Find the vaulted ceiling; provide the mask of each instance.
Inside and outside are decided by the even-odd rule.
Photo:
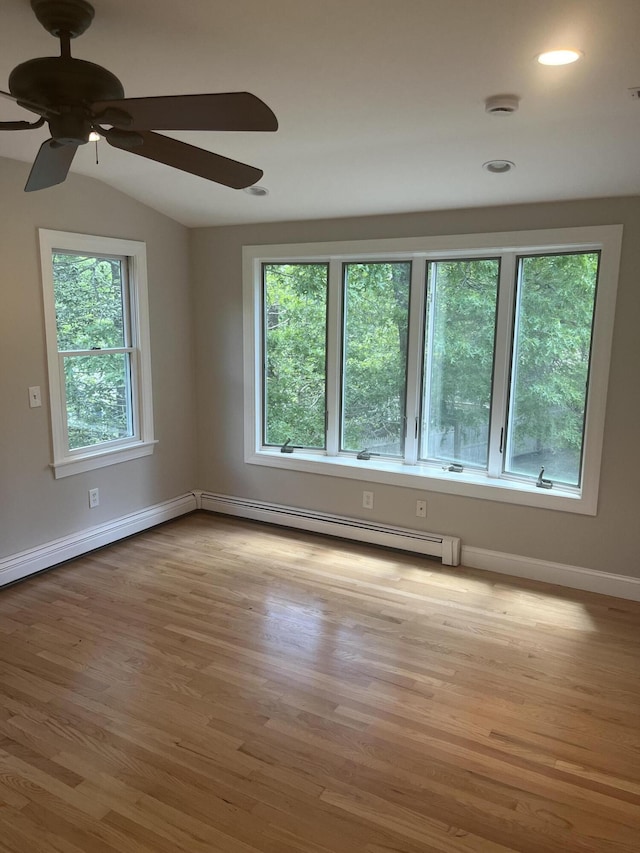
[[[277,133],[174,133],[175,137],[262,168],[269,194],[261,198],[223,187],[98,143],[98,165],[93,143],[80,148],[72,169],[120,189],[189,226],[361,215],[640,193],[640,104],[628,90],[640,86],[640,2],[634,0],[307,0],[93,0],[97,15],[89,30],[72,44],[72,55],[105,66],[123,81],[127,97],[206,92],[251,91],[275,111],[281,125]],[[19,63],[36,56],[57,55],[58,45],[35,19],[28,0],[3,0],[0,10],[0,88],[7,90],[8,73]],[[0,133],[0,155],[31,162],[47,133],[46,129]],[[542,67],[534,58],[543,50],[571,46],[584,52],[582,60],[566,67]],[[520,96],[519,110],[508,117],[486,114],[485,98],[502,93]],[[6,99],[0,99],[0,121],[33,117]],[[516,167],[506,174],[490,174],[481,167],[489,160],[512,160]]]

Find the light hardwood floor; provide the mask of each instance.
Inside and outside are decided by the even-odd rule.
[[[640,849],[640,604],[438,565],[426,559],[201,513],[180,519],[0,592],[0,852],[5,853],[301,853],[469,853],[637,853]]]

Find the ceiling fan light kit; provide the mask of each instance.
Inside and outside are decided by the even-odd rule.
[[[31,0],[32,9],[45,29],[60,41],[60,56],[31,59],[18,65],[9,76],[9,95],[19,105],[41,117],[35,122],[0,122],[0,130],[23,130],[48,124],[52,136],[41,145],[25,187],[26,191],[40,190],[65,181],[78,146],[87,143],[92,133],[102,135],[111,146],[236,189],[243,189],[256,183],[263,175],[262,170],[160,134],[155,130],[218,131],[275,131],[278,127],[277,119],[269,107],[257,97],[247,92],[163,96],[126,99],[121,81],[113,74],[97,64],[71,57],[70,41],[85,32],[93,20],[95,9],[85,0]]]

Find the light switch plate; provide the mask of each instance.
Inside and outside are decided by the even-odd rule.
[[[41,391],[40,386],[30,386],[28,390],[29,392],[29,404],[31,408],[39,407],[42,405],[41,398]]]

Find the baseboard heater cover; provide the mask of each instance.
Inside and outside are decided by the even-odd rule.
[[[382,524],[367,522],[359,519],[223,495],[201,492],[198,496],[198,504],[203,510],[262,521],[270,523],[398,549],[440,558],[444,565],[458,566],[460,562],[460,538],[424,532]]]

